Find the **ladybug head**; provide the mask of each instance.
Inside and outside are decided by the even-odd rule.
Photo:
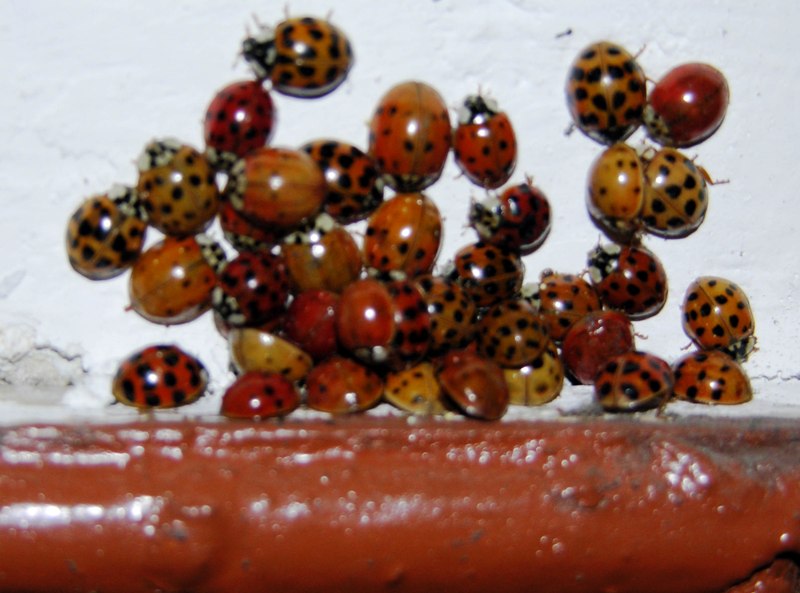
[[[269,77],[277,59],[277,51],[275,45],[275,29],[266,25],[258,23],[258,29],[255,34],[247,36],[242,43],[242,56],[251,68],[258,79],[262,80]]]

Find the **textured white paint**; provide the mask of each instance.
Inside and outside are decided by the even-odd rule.
[[[549,196],[554,214],[553,232],[540,250],[525,259],[528,280],[535,280],[544,268],[576,272],[583,270],[586,254],[601,238],[586,216],[584,194],[586,171],[601,148],[579,133],[564,135],[569,122],[562,89],[569,65],[580,49],[596,39],[611,39],[640,54],[639,62],[653,80],[683,61],[708,61],[726,73],[733,95],[727,119],[715,137],[688,152],[716,178],[731,182],[712,187],[707,221],[694,236],[680,241],[647,240],[646,244],[662,258],[671,282],[670,300],[657,318],[636,324],[640,346],[673,361],[689,344],[680,327],[679,305],[688,282],[701,273],[726,276],[744,286],[755,310],[760,347],[746,367],[758,389],[757,398],[789,411],[799,375],[797,293],[800,281],[796,244],[800,222],[794,175],[798,134],[796,102],[800,65],[792,56],[800,20],[800,3],[785,1],[774,7],[734,3],[676,0],[637,7],[628,2],[497,0],[410,0],[389,2],[294,0],[285,8],[292,14],[328,15],[350,35],[357,61],[346,84],[318,101],[275,96],[280,118],[273,144],[294,147],[317,137],[336,137],[365,147],[367,121],[380,96],[394,83],[413,78],[434,84],[454,110],[465,95],[481,89],[497,99],[513,120],[520,141],[517,183],[528,173]],[[249,74],[237,55],[239,40],[255,14],[263,23],[283,19],[284,3],[202,0],[117,2],[3,1],[0,6],[4,91],[0,96],[0,202],[3,208],[0,218],[0,383],[72,384],[68,391],[30,402],[30,389],[6,389],[0,396],[0,409],[6,421],[35,417],[51,420],[68,411],[94,409],[97,414],[131,414],[116,407],[107,413],[109,380],[119,360],[135,349],[154,342],[171,341],[199,355],[213,375],[213,393],[193,409],[214,414],[228,375],[226,343],[214,330],[210,314],[185,326],[161,327],[127,311],[127,277],[93,283],[73,273],[66,261],[63,238],[68,216],[86,196],[106,190],[112,183],[136,183],[134,161],[142,147],[154,137],[174,136],[200,147],[204,110],[217,88]],[[465,226],[467,204],[482,193],[459,177],[451,161],[442,179],[428,191],[447,218],[442,263],[474,235]],[[585,390],[572,390],[556,406],[567,406],[571,396],[585,399]],[[31,363],[25,373],[6,369],[22,359]],[[763,413],[764,404],[755,403],[735,413]]]

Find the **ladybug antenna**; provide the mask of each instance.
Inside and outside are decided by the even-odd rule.
[[[288,2],[286,3],[285,3],[283,7],[284,17],[285,19],[289,19],[290,17],[290,11]]]
[[[635,60],[639,58],[645,51],[647,47],[647,43],[644,43],[640,48],[634,55],[633,57]]]

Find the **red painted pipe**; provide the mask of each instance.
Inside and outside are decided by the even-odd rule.
[[[280,424],[236,422],[144,422],[126,425],[18,427],[0,431],[0,592],[102,591],[136,593],[148,591],[326,593],[395,592],[685,593],[722,591],[749,578],[781,555],[800,551],[800,427],[785,421],[646,421],[628,418],[548,422],[408,421],[401,418],[355,417],[328,421],[292,420]]]

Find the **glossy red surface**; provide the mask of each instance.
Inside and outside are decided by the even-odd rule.
[[[0,591],[110,591],[132,593],[155,591],[232,591],[302,593],[342,591],[458,592],[685,593],[720,591],[746,581],[780,556],[800,553],[800,439],[796,422],[776,421],[586,419],[546,422],[408,421],[404,418],[357,417],[276,423],[226,422],[152,422],[99,426],[21,426],[0,431]],[[745,590],[786,591],[768,586]]]

